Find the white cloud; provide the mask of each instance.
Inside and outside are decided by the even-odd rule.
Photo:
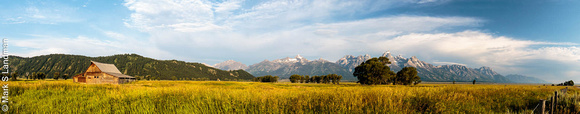
[[[105,40],[96,38],[92,38],[84,36],[78,36],[74,38],[66,38],[43,35],[29,35],[30,38],[21,39],[21,38],[14,39],[10,38],[8,43],[11,51],[10,54],[12,55],[28,57],[58,53],[65,54],[70,54],[92,56],[107,56],[115,54],[136,53],[146,56],[161,59],[173,59],[178,58],[171,54],[158,49],[147,41],[140,40],[118,33],[110,31],[103,31],[103,34],[108,37],[114,40]]]
[[[22,56],[30,56],[43,55],[55,53],[72,53],[86,55],[100,55],[106,53],[121,53],[125,51],[117,49],[122,48],[122,46],[113,44],[110,42],[101,41],[96,39],[88,38],[83,36],[79,36],[75,38],[57,38],[49,37],[29,39],[9,39],[9,45],[17,47],[25,48],[26,49],[30,49],[30,51],[20,52],[14,52],[15,55]]]
[[[211,4],[200,0],[167,1],[155,0],[148,0],[138,1],[130,0],[124,5],[130,10],[135,11],[135,13],[131,14],[129,21],[125,25],[136,28],[143,31],[148,31],[155,30],[161,28],[172,27],[178,29],[193,29],[204,28],[201,26],[180,26],[184,23],[189,23],[189,25],[207,25],[212,26],[212,24],[207,24],[213,20],[214,16]]]
[[[262,2],[247,8],[242,8],[242,1],[228,1],[220,3],[194,0],[186,1],[190,4],[176,4],[184,1],[129,1],[124,5],[134,12],[126,22],[127,26],[136,28],[150,34],[150,40],[163,50],[185,56],[192,56],[194,52],[209,54],[194,54],[199,58],[217,58],[227,56],[245,54],[261,56],[284,54],[310,54],[317,55],[321,52],[333,53],[327,56],[341,56],[355,47],[349,43],[355,43],[359,45],[373,41],[368,39],[379,39],[405,33],[416,32],[428,32],[437,29],[445,29],[460,26],[478,26],[483,20],[466,17],[443,17],[411,16],[403,15],[330,23],[324,20],[334,19],[338,16],[346,16],[366,11],[369,4],[383,4],[382,9],[387,9],[393,2],[360,1],[360,2],[328,0],[313,1],[297,0],[278,0]],[[182,48],[186,48],[190,52],[184,52]],[[400,3],[413,3],[405,0]]]

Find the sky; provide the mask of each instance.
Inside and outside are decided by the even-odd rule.
[[[228,60],[234,60],[249,65],[266,60],[271,60],[300,55],[310,60],[321,58],[334,62],[345,55],[358,55],[369,54],[376,57],[387,51],[407,57],[415,56],[419,59],[436,65],[459,64],[474,68],[488,66],[501,74],[521,74],[557,83],[569,80],[580,80],[580,2],[576,0],[380,0],[194,0],[65,0],[60,1],[12,0],[0,0],[0,38],[8,38],[9,53],[17,56],[30,57],[58,53],[91,56],[105,56],[119,54],[134,53],[160,60],[176,59],[191,62],[214,64]]]

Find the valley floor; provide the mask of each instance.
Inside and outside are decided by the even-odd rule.
[[[318,112],[333,113],[505,113],[509,112],[528,113],[534,109],[540,99],[546,99],[555,91],[566,87],[556,86],[530,85],[498,85],[446,84],[421,84],[414,86],[386,85],[364,86],[354,83],[343,83],[339,85],[327,84],[260,83],[255,82],[201,81],[140,81],[128,84],[115,85],[105,84],[82,84],[74,83],[70,80],[50,81],[16,81],[2,82],[9,84],[10,100],[10,106],[9,113],[144,113],[314,113]],[[573,87],[568,90],[568,94],[578,95],[580,89]]]

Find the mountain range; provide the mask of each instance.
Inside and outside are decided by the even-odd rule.
[[[274,61],[265,60],[259,63],[250,66],[245,70],[256,76],[272,75],[277,76],[281,78],[289,78],[292,74],[304,75],[308,75],[312,76],[317,75],[338,74],[343,76],[342,80],[356,80],[356,78],[346,69],[332,62],[323,59],[319,59],[311,61],[306,59],[299,55],[295,56],[297,57],[292,58],[288,57],[280,59],[272,60]]]
[[[91,60],[100,62],[113,64],[124,74],[132,76],[144,76],[149,75],[152,77],[158,77],[159,79],[168,80],[174,78],[174,77],[178,79],[205,78],[213,80],[219,79],[224,80],[232,80],[243,79],[247,80],[255,78],[254,76],[243,70],[236,70],[226,71],[204,65],[200,63],[195,63],[173,60],[157,60],[135,54],[124,54],[99,57],[90,57],[78,55],[50,54],[51,55],[46,55],[31,57],[30,58],[26,57],[10,56],[9,60],[10,70],[12,72],[16,72],[21,76],[35,72],[42,72],[51,77],[53,73],[58,72],[61,74],[68,74],[70,77],[83,72],[89,67]]]
[[[409,58],[405,58],[400,55],[396,56],[392,56],[390,52],[383,53],[382,57],[388,57],[392,64],[388,64],[392,71],[396,72],[405,67],[415,67],[418,71],[419,78],[420,76],[422,81],[471,81],[476,80],[480,82],[515,83],[546,83],[548,82],[536,78],[518,75],[519,77],[510,76],[510,78],[504,76],[492,70],[492,68],[483,66],[479,68],[470,68],[463,65],[454,64],[448,65],[442,65],[436,66],[420,60],[415,55]],[[333,63],[322,59],[311,61],[309,61],[299,55],[293,58],[288,57],[271,61],[265,60],[259,63],[251,65],[246,69],[248,72],[255,76],[272,75],[280,76],[282,78],[288,78],[291,74],[308,75],[322,75],[331,73],[336,74],[343,75],[343,79],[350,80],[356,80],[356,78],[352,75],[354,68],[372,57],[368,54],[356,56],[347,55]],[[214,67],[227,70],[227,67],[219,67],[222,66],[230,66],[226,63],[232,63],[241,64],[238,62],[232,62],[231,60],[223,63],[217,63],[221,66],[214,66]],[[528,81],[521,81],[515,79],[528,79]],[[243,65],[233,65],[236,66],[245,66]]]

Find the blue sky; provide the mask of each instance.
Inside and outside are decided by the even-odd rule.
[[[536,0],[532,1],[510,0],[375,0],[318,0],[314,1],[298,0],[221,0],[217,1],[195,0],[174,0],[170,1],[154,0],[108,0],[39,1],[31,0],[22,0],[16,1],[0,0],[0,37],[10,39],[10,53],[19,56],[35,56],[56,53],[74,54],[92,56],[103,56],[127,53],[134,53],[158,59],[172,59],[213,64],[228,60],[235,60],[250,65],[266,59],[271,60],[286,57],[292,57],[299,54],[309,59],[324,58],[332,62],[346,55],[355,55],[370,54],[376,57],[389,50],[395,54],[400,54],[406,57],[415,56],[424,61],[438,65],[445,64],[462,64],[472,67],[488,66],[502,74],[521,74],[535,77],[554,82],[561,82],[572,79],[580,80],[580,8],[580,1],[570,0]]]

